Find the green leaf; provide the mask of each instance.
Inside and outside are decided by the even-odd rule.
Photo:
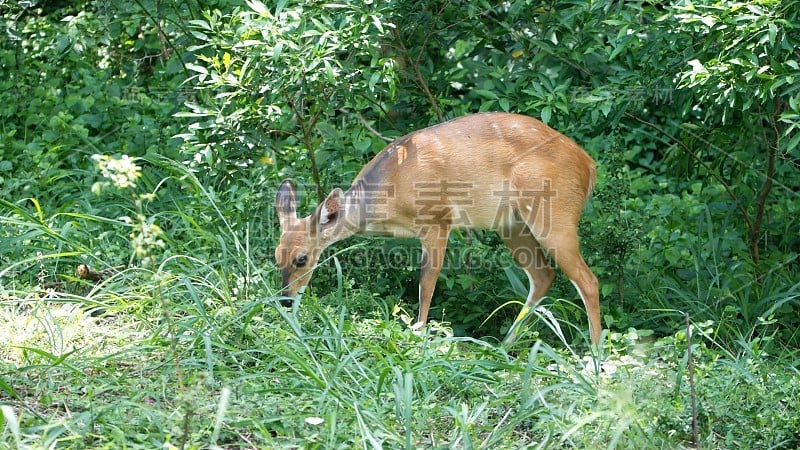
[[[206,42],[210,40],[208,36],[204,33],[199,31],[190,29],[189,31],[191,35],[198,39],[202,41],[206,41]]]
[[[374,92],[375,88],[375,87],[380,80],[381,76],[381,73],[376,71],[377,72],[374,72],[370,78],[368,86],[370,92]]]
[[[552,109],[550,106],[546,106],[541,110],[540,115],[541,121],[547,125],[550,121],[552,113]]]
[[[800,132],[795,132],[794,135],[789,141],[786,145],[786,151],[789,152],[793,151],[797,147],[800,142]]]
[[[375,15],[372,15],[371,18],[373,22],[373,23],[380,33],[384,33],[383,25],[379,17]]]
[[[257,13],[262,16],[269,16],[269,11],[267,7],[261,2],[257,0],[247,0],[246,3],[251,9]],[[283,0],[284,5],[286,0]]]
[[[503,111],[508,112],[510,111],[510,103],[508,99],[508,98],[503,97],[505,98],[501,98],[497,101],[500,107]]]
[[[484,112],[491,111],[493,108],[496,102],[495,100],[488,100],[481,103],[479,108],[479,112]]]
[[[600,110],[606,118],[609,114],[611,110],[611,103],[609,102],[605,102],[600,105]]]
[[[494,92],[488,90],[482,89],[474,89],[473,92],[477,94],[479,96],[483,98],[494,100],[496,100],[500,97]]]
[[[774,23],[770,23],[768,28],[769,32],[769,41],[771,46],[774,46],[775,44],[777,33],[777,27]]]
[[[527,296],[528,292],[528,288],[524,284],[513,268],[508,266],[503,267],[503,268],[507,278],[514,292],[518,295],[522,297]]]
[[[609,60],[613,60],[621,53],[627,48],[627,45],[630,40],[630,36],[626,36],[626,37],[616,43],[616,45],[609,57]]]
[[[209,74],[208,69],[203,66],[197,65],[198,64],[187,63],[186,65],[187,69],[203,74]]]
[[[277,3],[275,12],[275,16],[277,16],[281,13],[285,6],[287,2],[287,0],[279,0]]]
[[[363,138],[356,140],[353,144],[356,150],[363,154],[367,152],[366,151],[370,149],[372,143],[371,139],[367,138]]]
[[[14,398],[19,398],[18,394],[16,392],[10,384],[6,382],[3,378],[0,378],[0,391],[2,391],[6,393],[9,397]],[[2,429],[2,426],[0,426],[0,429]]]
[[[208,31],[212,31],[212,28],[208,22],[204,20],[189,20],[188,23],[192,25],[197,26],[204,29]]]

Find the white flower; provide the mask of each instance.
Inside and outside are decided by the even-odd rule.
[[[324,423],[324,419],[319,417],[306,417],[305,422],[311,425],[319,425],[323,423]]]
[[[134,159],[127,155],[123,155],[119,158],[113,158],[107,155],[94,154],[92,157],[100,171],[102,176],[110,180],[116,187],[121,189],[136,186],[136,181],[141,175],[141,167],[135,164]]]

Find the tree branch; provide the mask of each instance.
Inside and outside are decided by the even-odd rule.
[[[170,57],[167,53],[165,45],[169,47],[176,56],[183,69],[184,74],[189,76],[190,72],[177,49],[174,45],[171,40],[167,39],[166,34],[158,18],[154,17],[145,7],[140,0],[133,0],[134,2],[145,14],[153,23],[157,29],[159,38],[162,48],[162,56],[165,61]]]
[[[416,84],[420,87],[431,105],[436,115],[439,122],[443,122],[443,115],[436,99],[431,92],[426,81],[419,68],[419,61],[424,51],[425,45],[432,34],[430,31],[426,37],[426,38],[420,53],[416,59],[412,60],[409,52],[396,28],[393,29],[393,33],[402,51],[402,55],[410,65],[414,75]]]
[[[780,99],[776,99],[771,122],[774,134],[775,142],[771,141],[765,134],[765,142],[768,147],[768,156],[766,177],[762,186],[758,193],[756,200],[756,211],[753,226],[749,231],[749,235],[750,251],[756,265],[759,261],[759,252],[758,243],[766,207],[767,199],[772,189],[775,172],[775,164],[777,156],[778,139],[780,138],[780,132],[778,128],[776,119],[780,114],[781,103]]]
[[[306,148],[312,170],[312,177],[315,183],[319,203],[323,202],[325,198],[325,194],[322,187],[320,174],[317,166],[314,148],[311,138],[312,131],[321,113],[321,109],[316,112],[310,121],[306,122],[303,116],[303,111],[299,110],[293,101],[289,100],[289,105],[294,112],[298,122],[300,124],[303,136],[303,143]]]
[[[393,142],[394,140],[393,138],[389,138],[384,136],[372,127],[360,113],[355,113],[355,115],[361,124],[370,132],[375,136],[384,141],[389,142]],[[347,111],[342,110],[346,113]]]

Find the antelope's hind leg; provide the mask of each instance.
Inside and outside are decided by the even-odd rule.
[[[580,252],[578,233],[578,224],[583,204],[573,203],[558,203],[557,199],[546,199],[533,197],[519,200],[518,211],[532,233],[535,239],[554,261],[557,266],[571,281],[577,290],[587,311],[591,344],[599,344],[601,329],[598,280],[585,262]]]
[[[520,329],[528,323],[528,312],[540,299],[546,295],[555,276],[554,272],[542,250],[539,243],[525,224],[518,221],[507,227],[499,230],[500,235],[511,252],[515,260],[525,272],[529,281],[529,292],[525,304],[513,324],[504,341],[504,346],[513,343]]]

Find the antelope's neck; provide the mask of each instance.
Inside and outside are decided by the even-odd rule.
[[[392,186],[387,186],[379,183],[368,184],[365,180],[361,179],[356,181],[353,185],[345,194],[347,222],[351,232],[348,236],[355,234],[366,235],[388,236],[402,238],[410,238],[416,236],[413,225],[413,220],[409,219],[397,202],[397,194]]]

